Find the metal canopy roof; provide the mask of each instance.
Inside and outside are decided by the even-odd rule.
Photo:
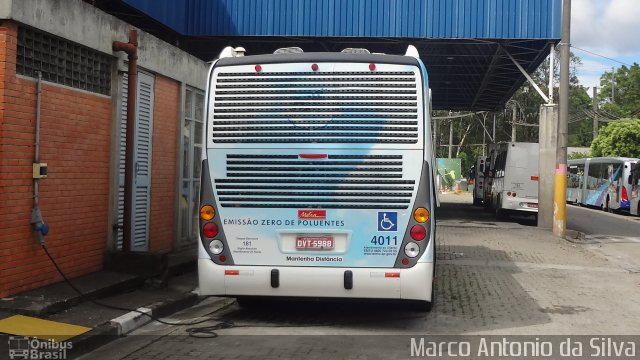
[[[248,55],[269,53],[280,47],[297,46],[307,52],[326,51],[339,51],[348,47],[366,48],[370,51],[403,55],[408,45],[416,46],[429,74],[434,109],[461,110],[499,110],[526,79],[511,60],[507,52],[529,73],[533,72],[548,55],[551,44],[556,44],[560,37],[561,0],[188,0],[177,2],[170,0],[124,0],[118,1],[92,0],[91,3],[165,40],[206,61],[213,60],[224,46],[244,46]]]

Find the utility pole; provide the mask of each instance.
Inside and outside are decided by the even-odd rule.
[[[514,102],[512,110],[512,127],[511,140],[512,142],[516,142],[517,129],[516,126],[516,116],[517,118],[516,109],[516,105]]]
[[[495,132],[496,126],[496,115],[494,112],[493,121],[492,139],[493,144],[494,143],[496,143],[496,136]]]
[[[593,111],[593,137],[594,141],[597,138],[599,129],[598,115],[597,113],[598,109],[597,94],[597,87],[594,86],[593,89],[592,109]]]
[[[548,104],[553,104],[553,99],[554,77],[555,55],[555,49],[553,45],[554,44],[551,44],[550,49],[550,54],[549,75],[549,87],[548,85],[549,91],[549,99]]]
[[[482,152],[482,156],[485,156],[486,154],[486,131],[483,131],[483,135]],[[486,113],[483,117],[483,130],[486,129]]]
[[[611,88],[611,102],[614,103],[615,103],[615,76],[614,67],[612,67],[612,71]]]
[[[436,157],[439,155],[437,155],[439,147],[438,139],[439,141],[438,134],[438,119],[435,119],[433,120],[434,124],[434,138],[433,142],[434,146],[434,153]]]
[[[452,158],[453,137],[453,120],[450,120],[450,124],[449,141],[448,158]]]
[[[569,65],[570,49],[570,30],[571,0],[563,0],[561,45],[560,58],[560,80],[559,103],[559,110],[558,131],[554,196],[554,211],[553,234],[564,239],[566,232],[566,186],[567,164],[568,124]]]

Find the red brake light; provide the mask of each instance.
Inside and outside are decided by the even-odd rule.
[[[627,192],[626,187],[623,186],[622,188],[621,195],[621,201],[625,202],[629,201],[628,197],[628,193]]]
[[[257,72],[261,72],[262,70],[262,69],[261,65],[257,64],[256,66],[255,64],[255,71]]]
[[[216,224],[212,223],[206,223],[203,227],[203,232],[204,236],[208,238],[212,238],[216,236],[218,233],[218,228]]]
[[[369,68],[371,72],[372,71],[376,70],[376,65],[374,63],[370,63],[372,64],[369,64]]]
[[[318,65],[314,63],[314,64],[311,65],[311,69],[314,71],[316,71],[320,68],[319,67]]]
[[[299,157],[305,159],[323,159],[328,157],[328,154],[299,154]]]
[[[426,228],[420,225],[415,225],[410,229],[410,234],[413,239],[418,241],[423,240],[426,236]]]

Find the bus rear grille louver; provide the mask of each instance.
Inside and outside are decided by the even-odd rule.
[[[340,72],[266,72],[244,73],[220,72],[216,78],[213,112],[213,142],[218,143],[362,143],[415,144],[418,140],[418,98],[416,74],[412,71]]]
[[[219,202],[222,207],[285,208],[333,208],[356,209],[407,209],[411,201],[415,181],[402,178],[403,159],[401,155],[329,155],[327,159],[319,160],[299,159],[297,155],[250,155],[228,154],[226,161],[226,178],[214,179]]]

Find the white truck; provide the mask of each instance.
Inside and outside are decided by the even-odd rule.
[[[491,168],[492,181],[491,188],[491,207],[495,212],[496,218],[503,218],[509,213],[533,214],[537,219],[538,207],[538,182],[539,174],[538,169],[539,143],[508,142],[495,144],[495,157],[492,161]]]

